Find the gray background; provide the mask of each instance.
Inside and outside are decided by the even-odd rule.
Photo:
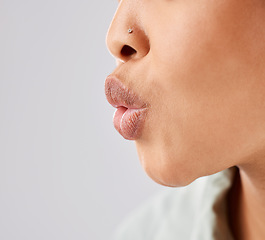
[[[0,0],[0,240],[79,239],[108,240],[119,222],[140,203],[156,192],[165,189],[149,179],[140,166],[134,143],[123,139],[116,131],[112,124],[113,108],[107,103],[104,93],[104,78],[114,70],[115,62],[105,47],[105,36],[110,22],[118,4],[116,0],[6,0]]]

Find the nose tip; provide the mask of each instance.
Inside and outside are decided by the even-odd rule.
[[[121,2],[116,12],[108,30],[106,37],[106,44],[111,54],[115,58],[120,61],[124,62],[128,61],[133,58],[140,58],[144,56],[148,53],[150,49],[149,42],[148,38],[144,31],[141,27],[141,23],[138,17],[138,21],[136,21],[136,14],[130,10],[132,6],[121,5],[124,3]],[[137,8],[134,5],[133,9]]]

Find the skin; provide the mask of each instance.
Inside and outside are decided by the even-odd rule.
[[[237,239],[264,239],[265,231],[263,227],[265,220],[265,85],[265,0],[197,0],[122,0],[119,5],[109,29],[106,41],[110,52],[116,58],[117,66],[113,73],[126,85],[150,105],[142,135],[135,141],[140,161],[147,174],[155,181],[163,185],[172,187],[188,185],[197,178],[215,173],[236,165],[240,172],[236,186],[231,196],[231,207],[233,215],[233,231]],[[128,28],[133,28],[133,34],[128,34]]]

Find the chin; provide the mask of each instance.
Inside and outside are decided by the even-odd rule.
[[[143,168],[146,173],[152,180],[161,185],[169,187],[183,187],[188,185],[201,176],[196,172],[192,172],[192,168],[188,167],[188,165],[179,163],[179,165],[176,161],[172,161],[172,159],[162,159],[154,158],[150,157],[150,158],[145,157],[145,159],[142,154],[138,154],[139,158],[140,161]]]
[[[175,188],[176,187],[184,187],[188,185],[193,182],[197,178],[190,178],[186,176],[184,177],[180,177],[176,175],[179,173],[176,173],[172,175],[172,173],[168,173],[167,171],[163,172],[162,173],[160,169],[151,171],[149,169],[145,169],[145,171],[150,178],[157,183],[163,186]],[[184,175],[182,174],[181,174],[182,176]]]

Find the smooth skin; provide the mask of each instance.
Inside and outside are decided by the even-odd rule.
[[[150,107],[142,134],[135,142],[141,164],[149,176],[155,181],[163,185],[174,187],[187,185],[199,177],[213,174],[233,166],[238,166],[240,174],[231,201],[233,212],[233,229],[236,239],[245,240],[257,240],[265,238],[265,76],[265,0],[121,0],[109,29],[106,41],[110,52],[116,58],[117,66],[113,73],[128,87],[149,103]],[[128,34],[128,28],[133,28],[133,34]]]

